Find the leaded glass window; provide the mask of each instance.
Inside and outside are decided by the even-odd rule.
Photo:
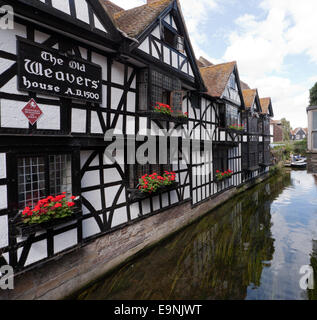
[[[226,123],[227,127],[231,125],[239,125],[240,123],[240,118],[238,108],[234,106],[227,104],[226,107]]]
[[[50,195],[57,195],[66,192],[69,197],[72,191],[72,179],[71,156],[70,154],[65,154],[63,155],[52,155],[28,157],[19,157],[17,162],[18,166],[18,206],[21,210],[27,206],[32,207],[40,200]]]

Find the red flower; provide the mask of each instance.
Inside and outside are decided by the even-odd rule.
[[[75,196],[72,196],[71,199],[74,200],[78,197]]]
[[[62,207],[62,204],[61,203],[57,203],[53,206],[56,208],[58,208]]]
[[[69,207],[75,206],[75,203],[74,202],[70,202],[67,204],[68,206]]]

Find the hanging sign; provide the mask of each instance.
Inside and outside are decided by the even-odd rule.
[[[31,99],[28,103],[22,110],[22,111],[27,118],[31,125],[34,125],[42,115],[43,113],[42,111],[37,104],[34,99]]]
[[[24,39],[18,37],[18,89],[22,91],[29,91],[43,94],[76,99],[97,103],[102,103],[102,67],[78,58],[70,57],[63,55],[54,49],[48,48],[42,46]]]

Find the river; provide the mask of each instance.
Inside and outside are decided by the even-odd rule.
[[[317,179],[303,171],[289,171],[284,174],[270,179],[234,198],[176,234],[163,241],[140,256],[78,293],[75,299],[98,300],[137,300],[141,299],[170,300],[241,299],[256,300],[304,300],[317,298]],[[300,286],[300,280],[308,274],[311,270],[315,270],[315,290],[309,290]],[[299,273],[302,267],[306,270],[304,275]]]

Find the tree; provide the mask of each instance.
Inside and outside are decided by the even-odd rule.
[[[310,106],[316,106],[317,104],[317,81],[314,86],[310,89]]]
[[[284,117],[283,119],[282,117],[281,122],[283,133],[283,141],[289,141],[290,139],[290,134],[292,129],[289,121],[287,121]]]

